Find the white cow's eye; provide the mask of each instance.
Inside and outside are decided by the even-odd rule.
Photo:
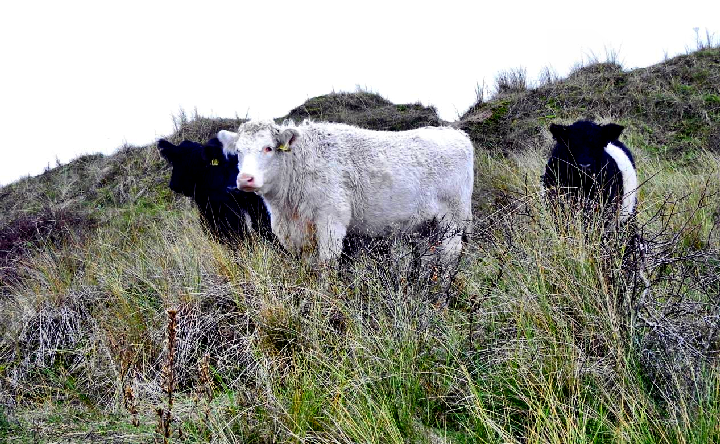
[[[269,146],[267,146],[263,149],[265,151],[263,152],[269,153],[267,152],[272,152],[273,150],[273,148]]]

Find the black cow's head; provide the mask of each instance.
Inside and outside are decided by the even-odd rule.
[[[568,163],[568,168],[575,169],[582,173],[593,175],[598,174],[603,166],[602,160],[605,147],[611,142],[617,140],[625,127],[615,124],[598,125],[589,121],[578,121],[569,126],[550,124],[550,131],[556,141],[554,156]]]
[[[174,191],[197,199],[203,196],[215,199],[221,199],[227,196],[227,188],[235,186],[238,173],[238,162],[237,155],[231,154],[226,156],[223,151],[222,145],[217,138],[213,138],[204,145],[189,141],[184,141],[177,146],[162,138],[158,143],[160,154],[172,165],[172,173],[169,187]]]

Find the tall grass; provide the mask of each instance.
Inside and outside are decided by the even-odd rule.
[[[12,300],[3,300],[3,310],[13,321],[5,337],[17,344],[3,369],[9,390],[21,405],[46,400],[121,412],[129,385],[137,414],[125,413],[126,423],[137,437],[147,436],[153,421],[152,407],[162,399],[165,309],[177,308],[173,417],[184,441],[251,442],[653,442],[684,443],[713,441],[720,431],[717,364],[718,299],[717,220],[708,196],[716,194],[717,156],[706,152],[703,164],[677,168],[640,151],[642,189],[637,225],[647,240],[659,235],[638,263],[631,228],[607,231],[604,223],[541,200],[538,179],[544,165],[543,150],[530,150],[512,157],[498,157],[478,149],[475,207],[478,223],[449,294],[443,297],[396,249],[389,256],[361,254],[336,273],[317,271],[260,240],[228,247],[208,238],[191,210],[147,213],[143,208],[73,245],[46,246],[23,263],[28,277],[12,289]],[[216,392],[203,409],[193,408],[192,391],[207,384],[196,368],[205,358]],[[704,286],[692,285],[687,275],[704,281]],[[130,428],[136,415],[142,426]]]
[[[0,440],[92,440],[99,433],[116,442],[165,441],[179,442],[254,442],[703,443],[720,441],[720,205],[720,156],[713,150],[717,120],[716,49],[711,48],[646,69],[624,72],[610,53],[607,63],[587,65],[562,81],[552,76],[530,89],[520,69],[505,76],[506,94],[481,102],[461,118],[476,144],[474,210],[476,226],[452,282],[417,258],[422,249],[400,236],[377,248],[355,254],[337,270],[317,270],[260,239],[230,245],[208,236],[191,204],[167,190],[167,166],[154,147],[124,148],[112,157],[86,156],[34,180],[27,179],[0,190],[0,218],[7,247],[0,291]],[[620,227],[573,207],[544,200],[539,186],[551,138],[546,128],[549,121],[566,123],[581,117],[610,118],[627,127],[622,139],[634,152],[641,183],[636,219]],[[306,104],[343,113],[359,100],[359,119],[368,122],[391,111],[415,122],[413,110],[363,93],[315,98]],[[174,137],[201,140],[240,121],[180,117]],[[155,407],[167,398],[167,376],[172,373],[171,427],[154,433]],[[172,354],[165,345],[168,310],[176,310]]]

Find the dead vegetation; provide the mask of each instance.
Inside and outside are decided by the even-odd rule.
[[[14,219],[7,222],[0,230],[0,295],[19,279],[23,269],[22,258],[36,248],[46,245],[59,246],[65,243],[72,243],[73,239],[79,239],[91,232],[97,221],[85,214],[63,209],[55,210],[46,207],[37,213],[29,215],[19,215]]]

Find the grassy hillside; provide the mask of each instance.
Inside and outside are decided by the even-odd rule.
[[[720,441],[720,147],[720,49],[709,48],[644,69],[625,71],[613,63],[596,63],[534,88],[508,85],[490,100],[476,104],[455,124],[468,131],[476,145],[474,212],[477,224],[456,277],[447,292],[440,291],[434,270],[419,268],[399,238],[387,256],[364,252],[337,272],[317,271],[260,240],[226,246],[207,236],[190,201],[167,190],[169,169],[154,147],[124,147],[112,156],[88,155],[0,190],[0,442],[163,442],[162,416],[172,411],[171,442],[330,442],[703,443]],[[610,232],[568,208],[545,206],[539,196],[539,177],[551,145],[548,123],[569,123],[580,117],[626,125],[622,140],[634,151],[642,184],[636,226],[643,248],[635,248],[628,227]],[[396,130],[441,123],[432,107],[393,104],[379,96],[361,92],[313,98],[284,117],[344,121],[365,127]],[[234,129],[241,121],[180,116],[171,141],[208,139],[220,129]]]
[[[468,132],[476,143],[489,149],[513,152],[542,141],[542,132],[550,122],[583,118],[609,118],[632,124],[646,143],[645,147],[663,156],[680,158],[684,155],[695,155],[702,148],[720,152],[720,55],[715,48],[676,57],[658,65],[627,71],[615,62],[596,63],[576,68],[566,79],[559,80],[548,74],[537,88],[527,89],[522,71],[514,70],[500,77],[499,92],[492,101],[477,103],[460,118],[461,128]]]

